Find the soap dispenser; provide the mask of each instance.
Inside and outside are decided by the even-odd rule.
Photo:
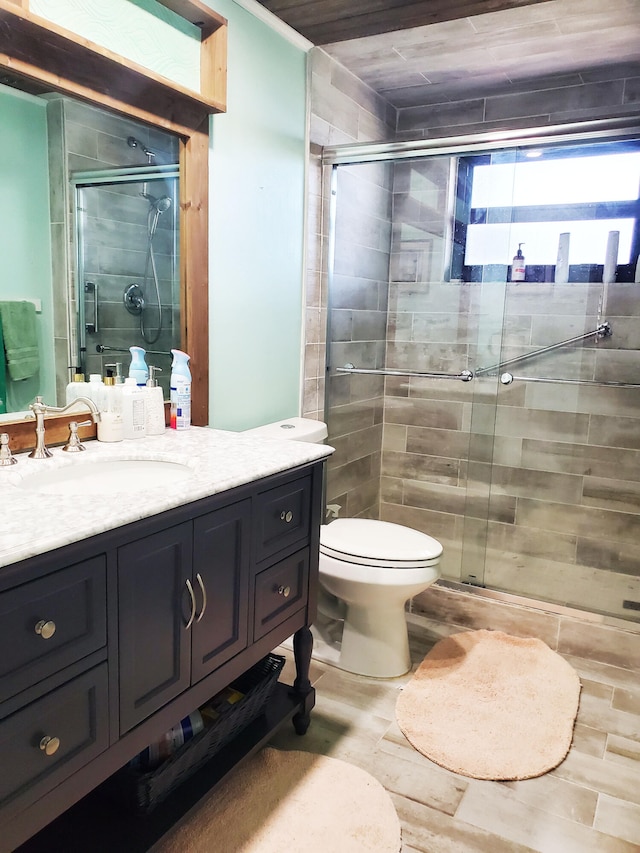
[[[122,385],[116,385],[112,369],[108,368],[104,381],[104,403],[97,429],[97,437],[100,442],[117,442],[122,440],[124,436],[122,413]]]
[[[158,384],[154,375],[162,369],[149,364],[149,377],[146,383],[146,435],[149,436],[163,434],[165,429],[165,421],[164,398],[162,389]]]
[[[66,387],[65,402],[68,406],[72,402],[79,396],[86,396],[87,388],[88,387],[80,367],[70,368],[70,369],[74,369],[74,373],[69,383]]]
[[[521,249],[521,247],[525,243],[519,243],[517,251],[513,259],[512,265],[511,282],[521,282],[525,281],[526,273],[525,259]]]

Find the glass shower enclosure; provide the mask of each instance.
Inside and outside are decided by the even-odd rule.
[[[147,363],[159,367],[158,381],[168,398],[171,358],[170,349],[180,345],[179,205],[177,166],[151,166],[75,173],[72,180],[75,192],[75,219],[77,328],[70,331],[76,342],[72,349],[77,354],[75,364],[86,377],[93,373],[104,375],[118,364],[126,376],[130,361],[129,346],[138,346],[147,350]]]
[[[418,152],[408,144],[343,147],[324,152],[331,183],[326,412],[330,442],[336,449],[328,470],[327,503],[343,516],[370,516],[411,526],[437,537],[445,547],[441,568],[445,580],[636,621],[640,619],[640,148],[636,129],[583,139],[532,138],[523,143],[458,140],[425,143]],[[519,243],[527,265],[523,281],[513,271]]]

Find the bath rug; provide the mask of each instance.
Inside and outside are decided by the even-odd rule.
[[[577,673],[564,659],[539,639],[514,637],[499,631],[480,630],[455,634],[437,643],[427,655],[397,700],[396,717],[400,728],[414,748],[439,765],[462,775],[485,780],[517,780],[539,776],[559,765],[570,749],[581,686]]]
[[[340,760],[299,751],[288,751],[266,748],[234,771],[229,778],[199,803],[165,836],[152,849],[150,853],[276,853],[326,853],[332,851],[343,853],[399,853],[401,847],[400,824],[391,799],[380,783],[363,770]]]

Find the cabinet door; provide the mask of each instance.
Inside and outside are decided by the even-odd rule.
[[[246,647],[248,640],[248,592],[250,525],[250,500],[245,500],[197,518],[194,523],[194,554],[193,585],[200,602],[197,615],[192,628],[192,682],[196,682]]]
[[[118,549],[120,731],[125,732],[157,710],[188,687],[190,683],[190,647],[191,631],[185,629],[195,608],[195,600],[190,592],[192,561],[192,524],[188,522],[149,536]]]

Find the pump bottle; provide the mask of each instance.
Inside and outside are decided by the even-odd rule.
[[[145,388],[138,387],[134,377],[127,377],[122,387],[122,406],[123,438],[128,439],[144,438],[146,433],[146,393]]]
[[[149,436],[163,434],[165,429],[165,421],[164,398],[162,388],[159,386],[155,377],[156,372],[161,372],[162,369],[149,364],[149,378],[146,383],[146,435]]]
[[[67,405],[74,401],[79,396],[86,396],[87,386],[84,375],[79,367],[76,367],[71,380],[66,387],[65,401]]]
[[[516,282],[525,281],[526,269],[524,256],[520,247],[525,243],[519,243],[517,251],[513,258],[512,266],[511,281]]]
[[[177,349],[170,349],[173,357],[170,384],[170,427],[177,430],[189,429],[191,422],[191,374],[189,368],[189,355]]]

